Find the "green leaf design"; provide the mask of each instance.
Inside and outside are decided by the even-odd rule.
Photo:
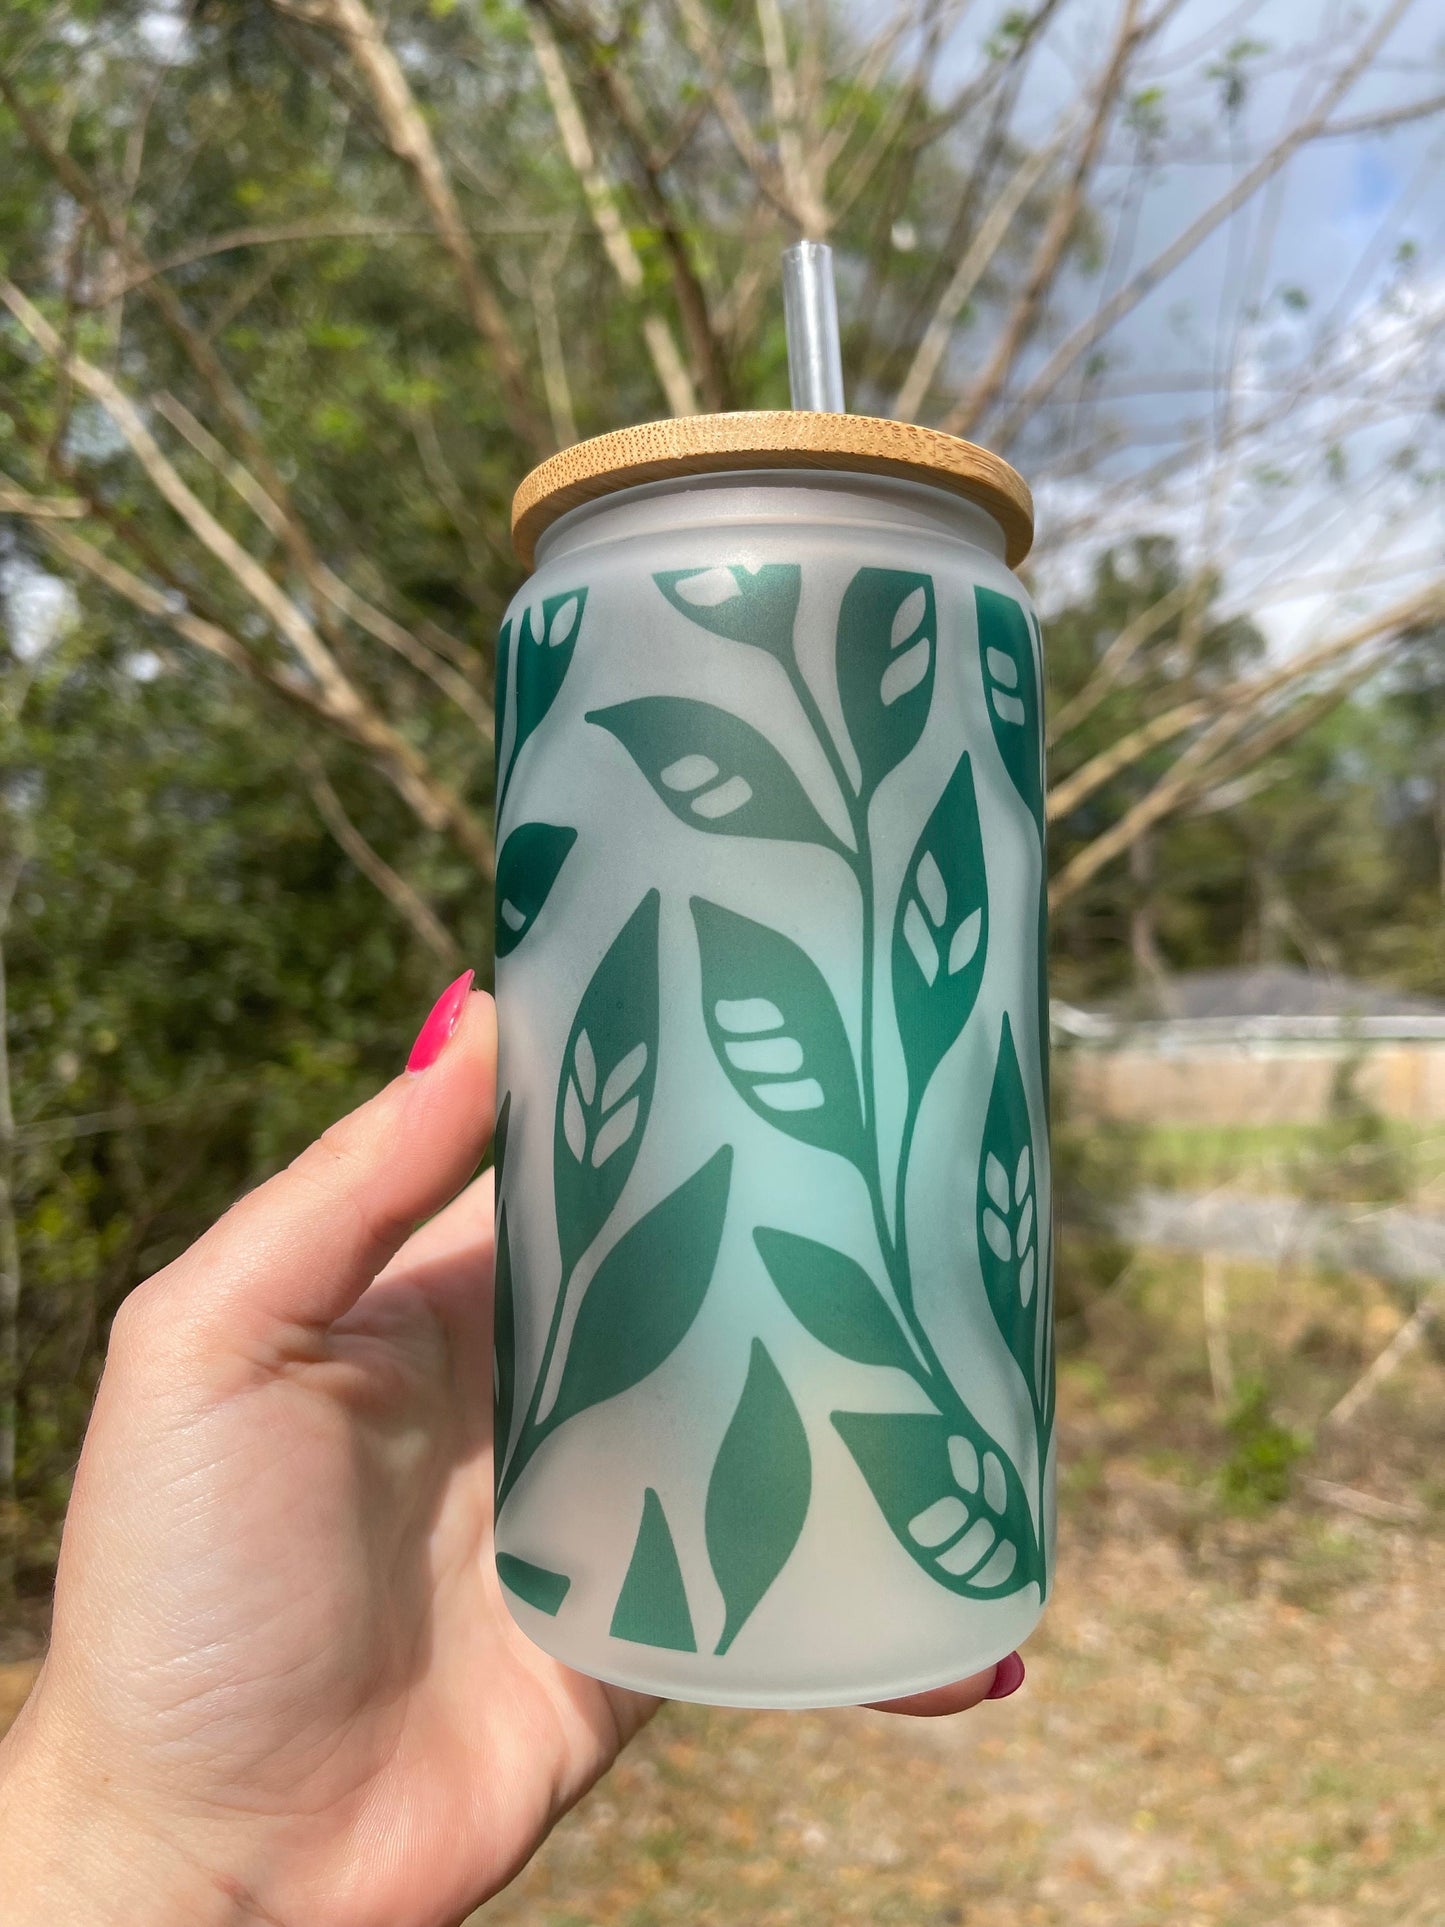
[[[705,1503],[705,1536],[711,1565],[726,1606],[725,1625],[715,1653],[724,1655],[786,1563],[802,1531],[811,1496],[811,1459],[804,1427],[781,1376],[761,1340],[754,1340],[745,1385],[714,1462]]]
[[[961,1033],[975,1005],[983,975],[988,941],[988,898],[981,831],[970,758],[966,753],[958,762],[910,857],[895,921],[892,950],[894,1003],[909,1076],[910,1101],[915,1111],[939,1061]]]
[[[1037,1414],[1044,1405],[1043,1362],[1039,1355],[1040,1318],[1047,1282],[1041,1262],[1034,1150],[1026,1098],[1009,1019],[1005,1013],[983,1135],[976,1189],[978,1248],[985,1290],[997,1323],[1027,1383]]]
[[[864,1268],[852,1258],[820,1242],[777,1229],[757,1227],[753,1237],[773,1282],[790,1311],[817,1341],[843,1357],[865,1365],[896,1368],[919,1378],[919,1367],[896,1317]]]
[[[508,1590],[535,1608],[549,1615],[556,1615],[571,1585],[570,1577],[543,1568],[513,1555],[499,1552],[496,1556],[496,1566],[499,1577]]]
[[[506,837],[497,861],[495,884],[495,954],[498,959],[509,955],[526,936],[545,903],[578,833],[574,828],[529,821],[518,826]]]
[[[860,1162],[863,1155],[862,1119],[854,1062],[842,1019],[823,975],[802,949],[775,930],[698,897],[691,904],[700,949],[704,1019],[716,1057],[736,1090],[756,1113],[788,1135]]]
[[[971,1598],[997,1598],[1021,1589],[1039,1576],[1038,1548],[1027,1496],[1011,1459],[961,1405],[950,1415],[833,1412],[832,1422],[861,1471],[898,1542],[924,1571],[951,1592]]]
[[[794,564],[765,564],[753,571],[742,565],[658,572],[653,579],[668,602],[690,621],[722,637],[762,648],[787,663],[791,658],[793,635],[801,588],[801,568]]]
[[[647,1488],[637,1539],[610,1626],[612,1637],[655,1647],[695,1653],[696,1638],[680,1566],[660,1498],[654,1488]]]
[[[1012,597],[980,586],[975,590],[980,657],[992,730],[1001,757],[1017,791],[1033,817],[1042,843],[1044,823],[1042,716],[1033,636],[1024,607]]]
[[[715,833],[820,844],[847,857],[851,854],[822,820],[787,762],[766,738],[738,717],[709,704],[684,698],[646,697],[589,713],[586,719],[610,731],[627,750],[659,798],[675,816],[694,828]]]
[[[927,717],[934,683],[937,646],[937,616],[932,578],[912,572],[866,567],[854,575],[843,597],[836,634],[836,661],[839,695],[848,731],[859,760],[865,803],[879,784],[917,745]]]
[[[495,1476],[499,1480],[511,1433],[514,1408],[516,1363],[514,1298],[509,1236],[505,1203],[498,1207],[496,1221],[494,1271],[494,1415],[493,1448]]]
[[[564,1277],[600,1231],[631,1172],[645,1129],[655,1083],[658,1032],[658,952],[659,892],[652,890],[642,900],[602,960],[583,995],[566,1045],[554,1121],[554,1195]]]
[[[550,710],[566,676],[574,653],[589,592],[583,587],[550,596],[523,611],[516,636],[515,667],[516,690],[514,735],[507,767],[499,786],[499,813],[522,750]],[[505,713],[498,709],[499,732]]]
[[[713,1274],[724,1225],[731,1173],[732,1149],[727,1145],[626,1231],[601,1262],[586,1291],[578,1311],[556,1398],[540,1429],[548,1434],[577,1414],[630,1389],[658,1368],[684,1338],[699,1311]]]

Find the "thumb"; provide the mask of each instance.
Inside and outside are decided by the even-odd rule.
[[[209,1348],[219,1339],[227,1351],[280,1354],[323,1331],[355,1303],[418,1223],[450,1201],[476,1169],[491,1137],[495,1103],[496,1051],[495,1005],[489,994],[472,991],[470,971],[444,992],[420,1033],[406,1072],[327,1131],[282,1172],[245,1197],[155,1281],[173,1315]]]

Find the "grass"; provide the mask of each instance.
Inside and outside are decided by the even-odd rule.
[[[1351,1186],[1350,1147],[1341,1147],[1338,1122],[1309,1125],[1211,1126],[1152,1125],[1130,1136],[1137,1182],[1169,1190],[1201,1191],[1228,1186],[1260,1194],[1286,1194],[1299,1188],[1301,1175],[1315,1170],[1329,1173],[1339,1196],[1346,1198],[1361,1185]],[[1378,1149],[1371,1161],[1383,1154],[1398,1173],[1407,1199],[1426,1209],[1445,1209],[1445,1129],[1383,1121],[1378,1124]],[[1375,1190],[1373,1170],[1359,1173],[1366,1193]]]

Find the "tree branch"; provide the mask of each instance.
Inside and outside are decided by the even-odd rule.
[[[635,300],[642,299],[644,269],[616,206],[613,188],[596,154],[550,24],[529,5],[525,14],[528,33],[570,165],[577,175],[605,251],[621,286]],[[700,412],[696,392],[666,320],[652,310],[643,310],[642,333],[670,411],[679,417]]]
[[[1055,282],[1076,227],[1088,183],[1128,66],[1145,32],[1139,21],[1141,0],[1125,0],[1109,57],[1096,89],[1085,133],[1068,179],[1041,234],[1024,283],[1003,326],[987,364],[962,401],[948,414],[943,425],[949,433],[967,434],[994,403],[1037,322],[1046,293]]]
[[[345,45],[362,76],[392,152],[410,169],[430,213],[438,238],[453,262],[473,325],[494,356],[508,420],[519,440],[536,454],[547,451],[546,431],[536,415],[526,371],[497,296],[482,275],[448,175],[402,69],[364,0],[314,0],[302,9],[289,0],[271,0],[279,12],[290,13],[330,32]]]
[[[303,764],[307,786],[320,816],[337,844],[448,969],[456,969],[462,960],[460,948],[442,923],[411,885],[378,854],[351,820],[325,773],[318,757],[308,753]]]
[[[152,437],[133,402],[108,375],[65,346],[51,324],[12,283],[0,279],[0,299],[40,348],[108,413],[157,490],[292,648],[316,686],[319,710],[353,740],[365,746],[401,796],[430,829],[445,828],[490,876],[494,849],[490,830],[428,769],[419,751],[390,725],[348,679],[301,609],[195,496]]]
[[[1052,393],[1069,369],[1207,239],[1212,232],[1287,164],[1299,148],[1317,136],[1328,123],[1330,114],[1372,61],[1380,47],[1411,5],[1413,0],[1394,0],[1323,94],[1315,109],[1286,133],[1267,156],[1250,169],[1165,248],[1099,307],[1060,344],[1006,415],[994,439],[1006,448],[1040,405]]]

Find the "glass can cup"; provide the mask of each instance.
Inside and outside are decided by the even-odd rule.
[[[703,472],[636,462],[635,430],[566,452],[532,479],[537,569],[508,612],[498,647],[497,990],[501,1039],[496,1282],[496,1564],[510,1610],[535,1643],[579,1671],[651,1693],[718,1704],[819,1707],[909,1694],[986,1668],[1022,1641],[1040,1616],[1053,1568],[1054,1402],[1041,645],[1034,611],[1004,558],[1028,546],[1023,483],[981,450],[917,429],[926,460],[787,464],[762,428]],[[727,424],[831,422],[855,443],[900,426],[858,417],[712,417]],[[591,451],[592,482],[546,490],[547,470]],[[707,441],[708,419],[668,427]]]

